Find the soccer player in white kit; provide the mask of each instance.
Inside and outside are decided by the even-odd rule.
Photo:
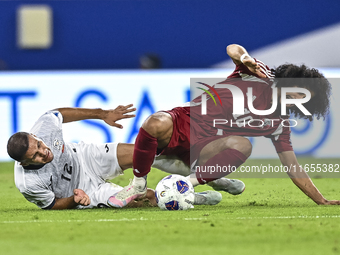
[[[15,165],[15,183],[17,187],[27,200],[44,209],[59,209],[105,207],[107,198],[122,188],[108,181],[123,173],[123,170],[128,169],[127,163],[132,156],[129,148],[133,148],[132,144],[105,143],[107,144],[65,143],[63,138],[62,123],[64,123],[86,119],[102,119],[111,126],[122,127],[115,121],[135,116],[126,114],[135,110],[130,104],[126,106],[119,106],[113,110],[70,108],[65,108],[49,111],[42,115],[34,125],[29,134],[22,132],[17,133],[10,138],[8,145],[9,155],[16,160]],[[22,154],[20,150],[27,153]]]
[[[58,210],[62,209],[108,207],[107,201],[109,197],[123,189],[123,188],[108,181],[122,174],[125,169],[132,167],[133,144],[115,143],[94,144],[78,143],[66,143],[63,138],[62,123],[90,119],[101,119],[111,126],[121,128],[123,127],[115,122],[121,119],[134,117],[135,115],[129,113],[135,110],[131,104],[126,106],[119,106],[113,110],[74,108],[61,108],[47,112],[38,119],[29,133],[23,132],[16,133],[9,139],[7,149],[10,156],[17,161],[14,168],[15,172],[15,182],[16,186],[26,199],[41,208]],[[209,191],[205,193],[195,193],[195,204],[216,204],[222,200],[221,194],[215,191]],[[171,168],[179,172],[188,169],[184,163],[161,159],[154,165],[162,170],[166,169],[171,172]],[[131,207],[156,205],[154,191],[149,188],[144,201],[135,201]],[[230,193],[235,192],[230,185]],[[144,202],[149,199],[149,204]]]

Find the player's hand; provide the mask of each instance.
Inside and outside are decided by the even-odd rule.
[[[148,188],[147,190],[146,197],[148,199],[151,206],[157,206],[157,202],[155,194],[155,191],[152,189]]]
[[[338,200],[327,200],[322,204],[325,205],[340,205],[340,201]]]
[[[74,189],[74,202],[81,205],[86,206],[90,204],[91,202],[90,198],[89,197],[83,190],[79,189]]]
[[[155,193],[153,189],[149,189],[148,187],[147,191],[146,196],[142,198],[136,199],[130,202],[130,203],[126,205],[126,208],[130,208],[145,207],[156,207],[157,205],[157,203]]]
[[[255,61],[253,58],[248,56],[244,58],[243,63],[249,70],[257,75],[258,75],[258,77],[262,78],[266,78],[266,75],[262,73],[260,67]]]
[[[135,117],[135,114],[126,114],[136,110],[136,108],[130,108],[134,105],[132,104],[130,104],[125,106],[120,105],[115,109],[111,110],[107,110],[106,113],[105,117],[103,119],[105,122],[111,126],[114,126],[118,128],[123,128],[123,126],[115,122],[122,119]]]

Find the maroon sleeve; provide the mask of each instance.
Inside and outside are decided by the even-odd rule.
[[[267,137],[271,138],[273,144],[275,148],[277,153],[279,153],[285,151],[293,151],[293,149],[290,138],[291,131],[290,131],[289,127],[283,127],[283,131],[282,133],[278,135],[272,135]]]

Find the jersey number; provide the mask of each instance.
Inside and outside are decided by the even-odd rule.
[[[70,166],[66,163],[64,167],[64,172],[69,173],[67,174],[72,175],[72,166]],[[71,178],[67,177],[63,174],[62,173],[61,178],[68,181],[71,181]]]

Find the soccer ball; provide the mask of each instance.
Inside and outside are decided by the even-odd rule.
[[[194,190],[193,186],[185,177],[178,175],[173,174],[166,177],[161,180],[156,187],[155,192],[156,200],[159,207],[164,210],[185,210],[193,208],[194,198]]]

